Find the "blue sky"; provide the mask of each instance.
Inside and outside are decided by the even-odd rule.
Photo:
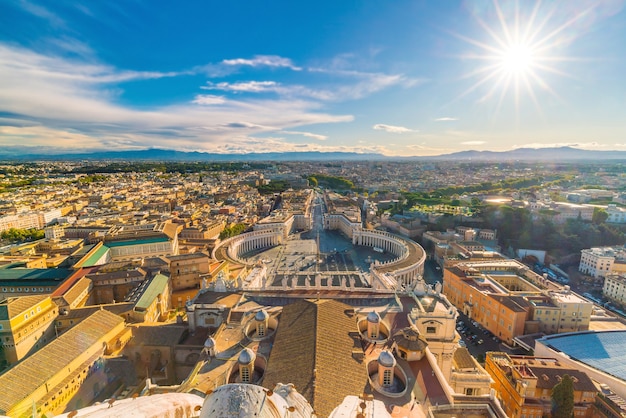
[[[574,146],[587,149],[626,150],[626,14],[624,0],[504,1],[341,0],[308,2],[290,1],[259,2],[231,0],[222,2],[139,0],[85,2],[65,1],[6,0],[0,3],[0,147],[25,146],[71,151],[158,148],[226,153],[285,151],[337,151],[374,152],[389,155],[435,155],[470,149],[502,151],[520,147]]]

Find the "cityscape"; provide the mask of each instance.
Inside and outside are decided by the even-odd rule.
[[[626,154],[623,75],[626,71],[626,0],[558,1],[478,0],[373,2],[365,1],[210,5],[194,0],[176,6],[162,0],[91,3],[68,1],[11,0],[0,5],[0,417],[363,418],[626,418]]]

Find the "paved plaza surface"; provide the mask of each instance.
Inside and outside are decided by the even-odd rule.
[[[242,257],[248,260],[262,262],[266,264],[272,285],[280,286],[285,278],[295,278],[296,282],[291,285],[306,286],[316,286],[316,277],[320,276],[321,286],[327,286],[330,279],[333,286],[340,286],[352,282],[355,287],[368,287],[364,274],[369,272],[370,264],[376,260],[384,263],[397,257],[389,252],[381,253],[368,246],[353,246],[351,240],[338,231],[323,229],[323,214],[324,206],[320,198],[315,198],[313,205],[313,225],[311,230],[293,234],[282,244],[268,249],[257,250],[246,254]]]

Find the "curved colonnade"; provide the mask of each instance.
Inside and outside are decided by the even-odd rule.
[[[365,230],[353,226],[351,232],[352,244],[371,247],[393,254],[396,258],[385,262],[375,261],[370,268],[370,284],[376,288],[398,289],[412,287],[417,279],[422,276],[426,257],[426,253],[419,244],[388,232],[375,230]],[[282,244],[284,237],[280,230],[275,228],[260,230],[242,234],[224,241],[213,250],[213,258],[220,260],[227,260],[251,267],[255,263],[239,258],[244,254],[254,251]],[[344,222],[351,223],[346,218]]]
[[[377,248],[395,255],[398,258],[385,262],[380,262],[376,261],[371,265],[370,272],[373,278],[389,284],[394,283],[396,287],[411,287],[419,277],[423,274],[426,257],[426,253],[420,245],[414,242],[388,232],[375,230],[360,230],[354,231],[352,239],[354,245],[361,245]]]
[[[241,259],[240,256],[249,252],[274,246],[279,245],[283,242],[283,235],[281,231],[274,229],[265,229],[246,233],[227,239],[214,249],[212,257],[218,260],[227,260],[252,267],[254,263]]]

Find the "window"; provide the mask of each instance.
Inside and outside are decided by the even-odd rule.
[[[428,334],[432,334],[436,333],[436,327],[432,326],[428,326],[426,330]]]
[[[250,375],[249,370],[247,367],[243,367],[242,369],[241,367],[241,381],[245,383],[249,383],[250,381]]]
[[[386,369],[383,373],[383,386],[390,386],[392,383],[392,370],[390,369]]]

